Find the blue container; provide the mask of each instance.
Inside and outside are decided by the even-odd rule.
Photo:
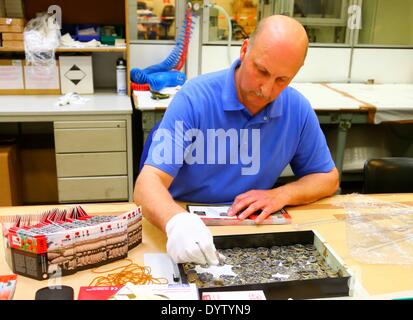
[[[75,40],[77,40],[77,26],[73,24],[62,24],[61,33],[62,36],[66,34],[67,33],[69,33],[71,37]]]
[[[116,36],[112,35],[105,35],[104,33],[104,29],[102,26],[101,31],[101,40],[100,40],[102,44],[111,45],[113,46],[115,43],[116,39],[124,39],[124,35],[123,28],[122,26],[115,26],[114,25],[115,29]]]
[[[76,40],[80,41],[81,42],[88,42],[92,40],[95,40],[100,41],[101,38],[100,33],[100,28],[98,25],[90,24],[83,24],[81,25],[77,25],[76,28]],[[89,28],[94,28],[96,35],[81,35],[80,36],[79,31],[84,29],[88,29]]]

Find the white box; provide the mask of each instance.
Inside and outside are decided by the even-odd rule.
[[[23,65],[22,60],[6,60],[2,59],[0,62],[0,90],[9,90],[24,89],[23,70]]]
[[[61,88],[62,94],[73,92],[80,94],[94,94],[93,74],[92,61],[92,56],[61,56],[59,59],[61,78],[60,76],[61,84]]]

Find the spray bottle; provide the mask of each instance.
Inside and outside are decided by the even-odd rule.
[[[117,87],[117,91],[118,95],[126,95],[127,91],[126,68],[126,62],[123,58],[119,58],[117,61],[116,66],[116,71]]]

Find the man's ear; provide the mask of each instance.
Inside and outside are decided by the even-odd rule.
[[[244,39],[244,40],[241,47],[240,52],[240,59],[242,62],[244,58],[247,53],[249,41],[249,39]]]

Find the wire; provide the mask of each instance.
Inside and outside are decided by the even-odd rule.
[[[103,273],[112,272],[119,269],[123,269],[117,273],[110,273],[106,276],[99,276],[94,278],[88,286],[122,286],[129,282],[135,285],[154,284],[167,284],[168,280],[165,278],[155,278],[150,274],[151,270],[150,267],[141,266],[137,264],[133,263],[133,261],[129,259],[124,260],[131,262],[125,266],[117,267],[109,270],[101,271],[92,270],[92,272],[98,274]]]

